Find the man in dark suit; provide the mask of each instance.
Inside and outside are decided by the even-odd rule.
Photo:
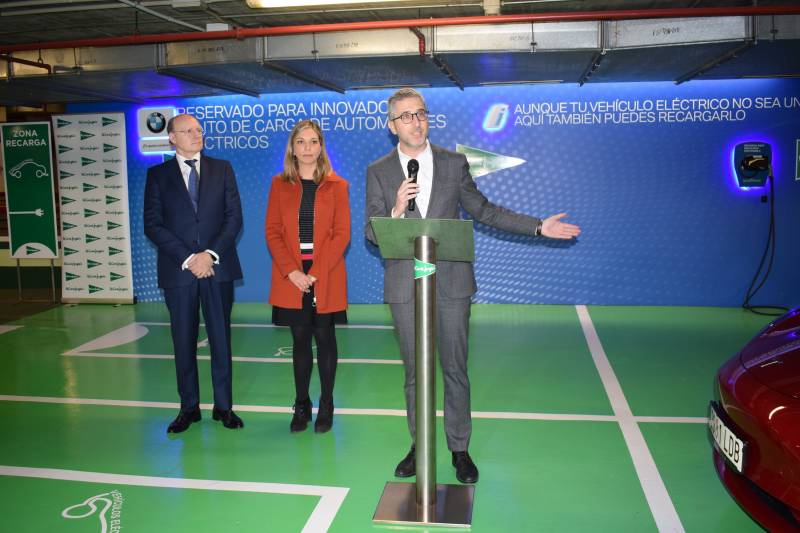
[[[214,396],[213,419],[220,420],[227,429],[243,428],[243,422],[232,410],[232,375],[230,321],[233,299],[233,281],[243,277],[236,249],[236,238],[242,227],[242,215],[239,195],[233,170],[229,162],[202,155],[203,131],[195,117],[184,114],[171,118],[166,129],[176,153],[176,157],[148,170],[144,201],[144,231],[158,249],[158,284],[163,289],[170,317],[178,387],[181,403],[180,412],[167,429],[167,433],[180,433],[201,419],[197,363],[197,347],[199,323],[198,310],[202,308],[211,354],[211,370]]]
[[[416,90],[400,89],[388,100],[389,128],[398,138],[398,148],[368,166],[365,234],[370,241],[376,241],[369,219],[374,217],[458,219],[462,208],[477,221],[510,232],[560,239],[572,239],[580,233],[578,226],[560,221],[565,213],[542,219],[516,213],[491,203],[477,188],[464,155],[452,152],[431,144],[428,140],[427,108],[423,98]],[[471,434],[470,387],[467,371],[467,341],[471,297],[477,290],[472,263],[439,261],[436,268],[437,348],[444,378],[444,419],[446,436],[457,478],[461,483],[476,483],[479,471],[467,451]],[[408,427],[415,440],[415,319],[413,262],[409,260],[385,260],[384,299],[390,306],[405,368],[405,389]],[[399,477],[413,476],[416,472],[414,445],[397,467],[394,474]],[[412,158],[419,162],[417,183],[407,178],[407,164]],[[410,199],[415,199],[416,209],[407,210]]]

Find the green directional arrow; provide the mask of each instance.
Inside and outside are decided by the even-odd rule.
[[[464,154],[468,161],[470,168],[470,172],[473,177],[477,177],[501,170],[514,167],[526,162],[524,159],[497,154],[464,145],[456,144],[456,152]]]
[[[98,287],[90,284],[89,286],[88,284],[88,290],[90,294],[98,292],[104,290],[100,287]]]
[[[109,247],[108,250],[109,255],[112,256],[123,252],[123,250],[118,249],[114,247]]]
[[[62,145],[58,145],[58,153],[61,154],[72,150],[72,148],[67,146]]]
[[[106,205],[120,201],[120,199],[112,196],[106,195],[105,199]]]
[[[93,134],[88,132],[82,131],[80,131],[80,136],[81,140],[84,140],[96,136]]]
[[[101,118],[102,122],[102,126],[106,126],[117,123],[119,121],[110,118],[104,117]]]
[[[111,171],[112,170],[105,169],[105,179],[107,179],[114,176],[117,176],[119,173]]]
[[[110,272],[109,277],[110,277],[110,281],[116,281],[116,280],[124,278],[125,276],[112,272]]]
[[[71,173],[61,170],[59,173],[60,180],[61,179],[65,179],[70,177],[74,175],[75,174]]]
[[[62,221],[62,222],[62,228],[64,231],[72,229],[78,226],[75,225],[64,221]]]
[[[84,208],[84,217],[87,218],[98,214],[99,213],[90,209]]]
[[[83,192],[88,192],[97,188],[97,186],[87,183],[83,183]]]
[[[77,250],[68,247],[64,247],[63,250],[64,255],[67,256],[77,253]]]
[[[103,146],[103,153],[115,150],[119,147],[112,145],[104,143]]]
[[[87,244],[98,240],[101,238],[92,235],[90,234],[85,234],[85,241]]]
[[[71,198],[65,196],[61,196],[61,205],[65,205],[70,203],[75,202],[75,200]]]
[[[59,128],[67,126],[71,124],[71,123],[72,122],[58,118],[57,121],[57,127]]]
[[[81,166],[87,166],[96,162],[95,160],[85,157],[81,157]]]
[[[107,222],[107,230],[109,231],[122,226],[123,225],[114,222],[108,221]]]
[[[29,245],[26,245],[25,250],[26,255],[30,255],[38,253],[40,251],[39,249]]]
[[[65,272],[65,280],[68,281],[69,281],[80,278],[80,276],[76,274],[69,272]]]
[[[94,268],[101,265],[101,263],[90,259],[87,259],[87,267],[90,268]]]

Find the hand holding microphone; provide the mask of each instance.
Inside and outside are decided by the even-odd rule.
[[[419,186],[417,182],[417,176],[419,169],[419,164],[417,160],[412,159],[407,163],[408,177],[402,181],[397,191],[395,203],[390,216],[395,217],[403,216],[407,209],[413,212],[416,208],[415,198],[419,192]]]
[[[415,159],[410,159],[407,164],[408,178],[412,183],[417,183],[417,177],[419,169],[419,162]],[[411,198],[408,202],[408,211],[414,211],[416,207],[416,203],[415,198]]]

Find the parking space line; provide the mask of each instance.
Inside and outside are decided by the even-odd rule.
[[[308,496],[316,496],[320,499],[304,526],[302,533],[324,532],[329,529],[349,490],[348,488],[310,485],[214,480],[126,475],[84,471],[8,466],[0,465],[0,476],[10,476],[71,481],[152,487],[243,492]]]
[[[18,329],[22,328],[22,326],[16,325],[0,325],[0,334],[6,333]]]
[[[684,532],[683,526],[636,420],[625,397],[620,384],[611,366],[585,304],[575,306],[586,341],[617,420],[620,427],[653,517],[660,532]]]

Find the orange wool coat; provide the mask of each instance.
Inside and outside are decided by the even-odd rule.
[[[347,181],[332,172],[320,183],[316,192],[314,210],[314,256],[313,265],[308,274],[318,279],[314,284],[317,312],[326,313],[345,310],[347,306],[346,273],[344,254],[350,240],[350,223],[349,190]],[[302,304],[302,293],[287,277],[294,270],[302,270],[299,236],[299,212],[302,194],[302,185],[285,182],[278,175],[272,179],[268,202],[265,225],[266,240],[272,259],[271,287],[269,303],[283,308],[300,309]]]

